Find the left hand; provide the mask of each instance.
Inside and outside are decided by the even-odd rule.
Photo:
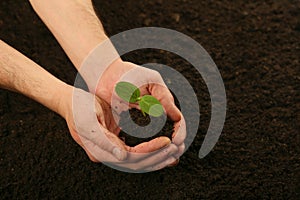
[[[115,121],[114,113],[112,113],[109,104],[97,97],[83,90],[75,88],[73,90],[69,85],[67,90],[65,90],[65,95],[61,98],[60,109],[62,115],[66,120],[71,134],[73,138],[85,151],[91,160],[95,162],[103,162],[127,171],[138,172],[143,172],[157,170],[173,164],[176,160],[173,155],[177,153],[177,147],[166,137],[159,137],[150,141],[148,146],[142,143],[134,147],[129,147],[118,137],[119,129]]]

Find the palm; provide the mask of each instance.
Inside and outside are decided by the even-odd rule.
[[[168,89],[165,85],[159,73],[153,70],[148,69],[129,62],[125,62],[118,60],[110,65],[108,69],[104,73],[100,80],[97,88],[96,89],[96,95],[105,100],[108,104],[113,105],[113,109],[114,109],[119,113],[128,107],[121,104],[122,100],[118,97],[114,91],[115,86],[120,80],[130,82],[135,85],[139,87],[141,92],[141,96],[149,94],[157,98],[161,103],[165,109],[168,115],[175,121],[179,121],[181,117],[179,110],[175,106],[173,97]],[[138,106],[134,104],[130,104],[130,107],[138,108]],[[112,104],[114,100],[117,104]]]
[[[122,76],[132,69],[136,67],[137,67],[137,65],[127,62],[123,62],[118,60],[111,65],[109,67],[104,73],[100,80],[97,88],[96,89],[96,95],[110,104],[113,96],[114,88],[116,84],[121,78]]]
[[[164,83],[163,79],[158,72],[139,66],[129,62],[123,62],[122,60],[118,60],[109,66],[103,74],[96,89],[96,95],[107,102],[118,114],[123,111],[128,109],[127,103],[123,101],[118,97],[114,91],[116,84],[121,81],[126,81],[131,83],[139,87],[141,92],[141,96],[149,94],[157,98],[165,109],[166,113],[174,122],[174,132],[172,142],[180,147],[179,156],[183,153],[184,148],[184,144],[183,142],[186,136],[185,123],[182,115],[174,103],[174,100],[172,95]],[[139,108],[137,104],[130,104],[129,107]]]
[[[90,109],[85,108],[79,106],[78,110],[82,111],[77,116],[73,108],[73,113],[70,113],[66,119],[69,130],[73,138],[86,152],[91,160],[96,162],[100,160],[91,155],[91,149],[87,148],[87,143],[91,143],[91,139],[84,135],[89,132],[90,128],[94,126],[93,121],[90,121],[91,118],[95,118],[99,127],[101,130],[101,134],[105,135],[109,139],[117,143],[125,149],[125,145],[122,141],[118,139],[117,135],[119,134],[120,130],[116,122],[118,120],[118,116],[112,113],[112,109],[111,109],[109,104],[97,97],[95,97],[95,101],[93,101],[93,95],[87,93],[82,95],[87,97],[81,101],[87,101],[89,105],[95,103],[95,110],[93,107],[89,106]],[[75,120],[74,118],[75,115]]]

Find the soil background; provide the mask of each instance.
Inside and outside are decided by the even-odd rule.
[[[189,1],[185,0],[113,1],[94,0],[94,6],[104,25],[105,29],[110,36],[129,29],[147,26],[155,26],[173,29],[188,35],[201,44],[211,55],[219,69],[225,84],[228,104],[226,121],[221,137],[211,153],[202,160],[197,157],[210,120],[210,100],[206,86],[201,77],[184,60],[166,52],[146,50],[131,53],[123,57],[138,64],[153,61],[171,66],[181,72],[190,81],[198,95],[201,109],[201,120],[197,136],[191,146],[182,157],[178,166],[144,174],[130,174],[114,170],[102,164],[92,163],[81,148],[72,140],[64,119],[41,105],[19,94],[4,90],[0,90],[0,199],[162,199],[300,199],[300,193],[300,122],[300,57],[300,0],[259,1],[225,0]],[[73,84],[76,74],[76,70],[52,35],[34,12],[28,2],[23,0],[1,0],[0,5],[0,38],[42,66],[51,73],[69,84]]]

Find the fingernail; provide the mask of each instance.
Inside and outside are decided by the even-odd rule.
[[[121,151],[119,148],[115,147],[113,150],[113,155],[119,160],[123,159],[122,158]]]
[[[165,146],[167,146],[171,144],[173,142],[168,138],[166,138],[165,142]]]

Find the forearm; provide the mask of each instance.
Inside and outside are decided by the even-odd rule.
[[[30,0],[31,3],[34,9],[57,39],[62,47],[86,82],[91,92],[94,93],[98,82],[103,73],[111,63],[113,61],[117,59],[119,63],[121,60],[116,50],[108,38],[105,34],[102,24],[96,15],[93,8],[91,0],[50,0],[52,1],[44,0]],[[91,55],[92,50],[97,46],[100,47]],[[87,63],[83,64],[83,62],[87,57],[89,58]]]
[[[13,91],[21,93],[31,98],[63,116],[64,116],[62,104],[62,94],[66,95],[72,91],[71,87],[56,78],[28,58],[23,55],[19,52],[0,40],[0,87]]]
[[[91,0],[30,0],[31,5],[56,38],[75,66],[79,70],[82,63],[85,58],[93,48],[103,41],[107,39],[105,32],[101,23],[94,11]]]

